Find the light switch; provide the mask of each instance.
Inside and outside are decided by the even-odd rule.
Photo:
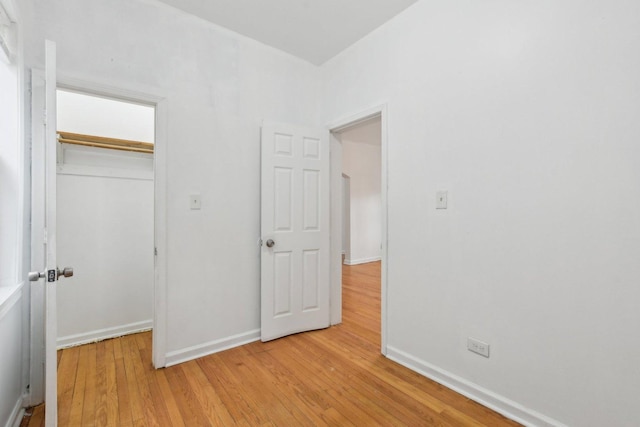
[[[191,195],[190,198],[190,209],[193,210],[200,210],[201,208],[201,200],[200,195]]]
[[[437,191],[436,194],[436,209],[447,209],[448,193],[447,191]]]

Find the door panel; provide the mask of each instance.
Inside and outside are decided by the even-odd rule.
[[[266,341],[294,333],[329,327],[329,159],[328,132],[283,124],[265,123],[262,130],[261,226],[263,243],[261,250],[261,301],[262,340]]]
[[[31,70],[31,95],[32,139],[31,164],[31,269],[39,272],[46,270],[45,247],[43,238],[45,231],[45,177],[45,156],[44,147],[45,135],[43,111],[45,110],[45,79],[44,72],[40,70]],[[31,344],[30,359],[35,362],[30,364],[30,388],[31,400],[29,404],[33,406],[40,404],[45,401],[45,355],[44,351],[45,335],[45,282],[40,280],[31,283],[30,309],[31,313],[30,333],[32,338]]]
[[[57,177],[56,150],[57,146],[56,125],[57,120],[56,109],[56,88],[57,84],[56,69],[56,44],[50,41],[46,41],[45,48],[46,63],[45,68],[45,118],[45,203],[46,207],[45,226],[46,263],[45,292],[46,305],[45,344],[45,417],[47,427],[53,427],[57,425],[57,358],[56,349],[57,327],[56,297],[57,277],[56,242],[56,199]]]
[[[33,336],[33,348],[31,354],[31,379],[34,383],[32,401],[34,405],[42,400],[42,376],[44,379],[45,423],[46,427],[55,427],[57,423],[57,359],[56,340],[57,334],[56,289],[59,273],[56,261],[56,157],[57,153],[56,108],[56,43],[45,41],[45,73],[34,71],[32,75],[32,119],[33,123],[32,148],[32,229],[32,270],[29,274],[29,280],[33,282],[31,306],[33,311],[31,332]]]

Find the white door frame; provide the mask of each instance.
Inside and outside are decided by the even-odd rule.
[[[341,218],[342,222],[341,228],[342,230],[342,252],[341,265],[343,265],[345,259],[351,259],[351,238],[350,234],[351,230],[350,215],[351,208],[350,204],[351,194],[351,187],[350,183],[351,179],[348,175],[342,173],[342,210],[343,214]]]
[[[76,77],[58,70],[57,87],[80,91],[85,93],[155,106],[154,186],[154,244],[156,252],[154,274],[152,361],[156,369],[166,365],[167,331],[167,269],[166,220],[167,154],[168,148],[167,121],[168,112],[167,99],[162,92],[154,88],[144,87],[141,92],[138,88],[119,82],[104,83]],[[43,339],[37,327],[31,337],[31,356],[32,364],[39,360],[44,360],[44,354],[41,343]],[[43,300],[32,301],[31,320],[32,324],[42,321]],[[32,390],[43,391],[39,370],[32,370],[30,381]],[[34,395],[31,404],[41,403],[38,395]],[[74,260],[64,260],[72,265]]]
[[[381,261],[381,351],[382,355],[387,355],[387,321],[388,255],[388,143],[387,135],[388,119],[387,104],[383,103],[331,122],[327,127],[330,131],[331,151],[331,289],[331,325],[341,323],[342,317],[342,259],[341,255],[342,237],[342,146],[335,133],[373,118],[380,117],[381,121],[381,234],[382,238]]]
[[[136,88],[131,88],[118,82],[105,84],[76,78],[59,71],[58,82],[58,88],[77,90],[88,94],[108,97],[130,102],[147,104],[155,107],[154,174],[154,248],[155,246],[153,313],[152,348],[152,360],[154,367],[159,368],[164,367],[166,363],[167,333],[167,307],[166,258],[167,254],[166,241],[166,215],[167,153],[168,149],[167,124],[167,98],[156,89],[143,88],[144,92],[140,91]],[[70,264],[74,260],[68,260]]]

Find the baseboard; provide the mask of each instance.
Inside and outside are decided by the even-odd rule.
[[[478,385],[410,355],[388,345],[387,352],[388,358],[441,384],[452,390],[469,398],[525,426],[544,426],[567,427],[558,421],[528,408],[503,396],[497,394]]]
[[[180,350],[169,352],[166,356],[166,362],[165,366],[167,367],[188,361],[222,351],[256,341],[260,339],[260,330],[258,329],[217,340]]]
[[[84,333],[59,337],[56,342],[57,348],[60,349],[96,342],[107,339],[135,333],[151,330],[153,326],[153,320],[146,320],[125,325],[97,330]]]
[[[19,427],[25,412],[22,406],[22,396],[20,396],[16,402],[12,411],[5,425],[7,427]]]
[[[376,257],[364,258],[352,260],[346,259],[344,260],[344,264],[349,265],[356,265],[368,263],[372,262],[376,262],[381,260],[381,258],[382,257],[378,256]]]

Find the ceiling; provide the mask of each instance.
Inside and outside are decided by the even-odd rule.
[[[418,0],[160,0],[165,3],[219,25],[306,60],[316,65],[320,65],[363,37]]]

